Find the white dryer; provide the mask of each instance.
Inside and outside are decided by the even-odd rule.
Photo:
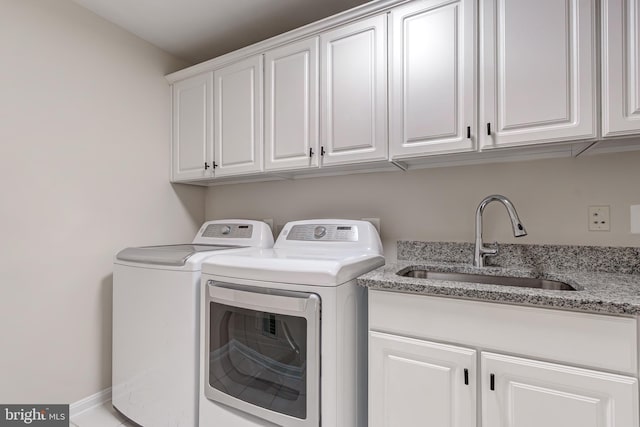
[[[198,422],[199,346],[201,264],[205,259],[223,252],[240,252],[256,247],[264,248],[273,246],[273,237],[270,227],[264,222],[244,220],[223,220],[205,222],[191,244],[127,248],[115,255],[113,279],[113,324],[112,401],[114,408],[141,426],[196,426]]]
[[[202,266],[202,299],[201,357],[200,427],[298,426],[331,427],[365,427],[367,423],[367,318],[366,289],[356,285],[356,277],[384,264],[380,239],[375,229],[369,222],[348,220],[312,220],[291,222],[284,227],[272,249],[256,249],[235,254],[227,253],[208,259]]]

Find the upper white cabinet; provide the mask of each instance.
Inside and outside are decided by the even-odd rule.
[[[476,92],[475,62],[476,14],[474,0],[423,0],[409,3],[390,11],[390,154],[393,160],[421,155],[471,151],[475,148],[473,135],[477,133],[475,116]]]
[[[318,99],[319,89],[318,36],[265,52],[265,170],[273,171],[314,167],[319,166],[319,131],[318,126],[319,118]]]
[[[320,35],[321,57],[321,153],[323,165],[347,164],[387,159],[388,152],[387,135],[387,39],[386,31],[387,16],[383,14],[332,29]]]
[[[602,136],[609,137],[640,134],[640,0],[379,0],[167,76],[173,85],[173,134],[172,181],[209,181],[213,178],[270,173],[269,178],[302,175],[327,166],[327,172],[387,167],[411,167],[421,163],[490,161],[524,154],[573,154],[572,143],[590,141]],[[598,63],[602,72],[602,102],[599,96]],[[595,41],[601,29],[601,59]]]
[[[450,427],[476,427],[476,351],[469,349],[371,331],[369,335],[370,356],[369,397],[369,427],[414,427],[427,426]]]
[[[636,0],[602,0],[601,12],[602,36],[602,136],[614,136],[634,134],[640,133],[640,2]]]
[[[480,25],[480,126],[485,127],[479,132],[482,149],[596,138],[596,86],[595,0],[487,0],[481,2]]]
[[[215,157],[215,176],[219,177],[260,172],[263,168],[262,162],[263,154],[263,55],[256,55],[214,71],[214,135]]]
[[[520,426],[527,427],[629,427],[638,426],[638,382],[635,378],[590,370],[491,353],[481,353],[481,365],[482,425],[494,427]]]
[[[212,103],[213,73],[209,72],[180,81],[173,85],[173,92],[172,167],[172,181],[194,180],[212,177],[213,165]]]

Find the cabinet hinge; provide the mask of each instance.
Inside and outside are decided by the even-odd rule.
[[[311,146],[309,149],[309,155],[310,159],[312,157],[314,153],[313,154],[313,149]]]
[[[204,169],[206,170],[210,167],[206,161],[204,164]]]
[[[321,153],[320,151],[321,156],[324,156],[325,153],[324,146],[321,146]]]
[[[212,169],[214,169],[218,167],[218,166],[214,160],[212,167],[214,168]]]

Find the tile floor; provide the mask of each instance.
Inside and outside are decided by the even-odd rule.
[[[110,401],[73,417],[70,421],[70,427],[136,427],[137,425],[130,421],[113,409]]]

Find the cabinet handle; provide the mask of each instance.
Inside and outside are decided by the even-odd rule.
[[[494,391],[495,389],[495,376],[494,374],[490,374],[490,390]]]
[[[465,385],[469,385],[469,374],[468,369],[464,369],[464,381]]]
[[[314,153],[313,154],[313,149],[311,146],[309,149],[309,155],[310,159],[312,157]]]
[[[217,168],[218,166],[214,160],[213,165],[213,169]]]
[[[206,161],[204,164],[204,169],[206,170],[210,167]]]
[[[489,123],[487,123],[487,135],[489,135],[490,137],[491,133],[491,124]]]
[[[469,125],[467,128],[467,139],[470,139],[471,137],[471,129]]]
[[[324,146],[321,146],[321,156],[324,156],[325,153]]]

